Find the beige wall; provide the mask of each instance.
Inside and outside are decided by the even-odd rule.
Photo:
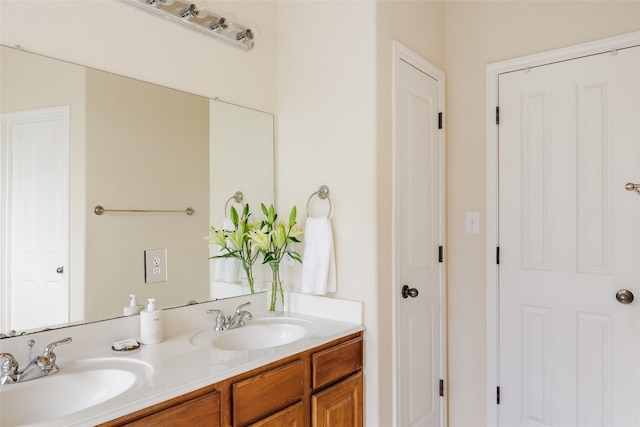
[[[375,121],[376,117],[376,48],[375,43],[376,11],[374,2],[291,1],[278,3],[278,50],[277,174],[276,182],[278,205],[284,213],[296,204],[304,222],[307,198],[323,184],[330,188],[333,205],[338,281],[336,297],[364,301],[366,332],[366,418],[375,425],[377,420],[379,379],[378,362],[379,339],[378,334],[378,318],[377,273],[375,266],[377,246]],[[316,201],[313,206],[316,215],[327,212],[327,205]],[[284,280],[297,286],[296,270]]]
[[[464,234],[464,211],[481,211],[481,225],[485,220],[485,86],[485,66],[491,63],[629,32],[640,30],[640,1],[536,1],[468,2],[448,1],[446,7],[447,136],[448,224],[449,345],[450,423],[451,427],[483,426],[486,418],[486,357],[485,236],[483,229],[479,235]]]

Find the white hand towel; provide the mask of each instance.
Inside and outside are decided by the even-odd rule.
[[[222,280],[226,282],[233,283],[237,282],[239,279],[240,259],[228,257],[230,258],[216,258],[215,262],[214,277],[215,280]],[[232,221],[226,216],[222,225],[222,229],[226,231],[234,231],[235,227]],[[217,255],[223,255],[229,252],[220,245],[218,250]]]
[[[319,295],[324,295],[328,292],[336,292],[336,271],[332,229],[331,221],[327,218],[315,218],[309,217],[306,221],[304,243],[303,267],[302,282],[303,293],[309,293]]]

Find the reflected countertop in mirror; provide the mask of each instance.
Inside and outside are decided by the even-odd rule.
[[[54,325],[100,320],[120,316],[133,293],[141,304],[153,296],[161,307],[170,307],[217,298],[206,234],[210,224],[221,225],[226,202],[236,191],[242,191],[246,202],[256,207],[274,200],[273,115],[2,46],[0,53],[0,111],[2,119],[2,142],[0,154],[0,180],[2,184],[0,220],[2,242],[9,242],[0,249],[2,309],[0,331],[38,329]],[[167,249],[167,282],[145,283],[144,250]],[[98,216],[93,211],[98,204],[108,210],[195,210],[193,215],[177,212],[108,212]],[[228,296],[241,293],[219,284]]]

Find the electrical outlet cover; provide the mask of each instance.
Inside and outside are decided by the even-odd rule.
[[[145,283],[154,283],[167,281],[167,249],[151,249],[144,251],[144,263]]]

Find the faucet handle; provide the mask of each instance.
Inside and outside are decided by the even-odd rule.
[[[208,309],[206,314],[216,314],[214,327],[214,331],[220,331],[224,330],[225,326],[226,319],[221,309]]]
[[[42,356],[48,358],[51,364],[55,364],[56,356],[53,350],[55,346],[65,344],[72,342],[72,337],[68,337],[57,341],[55,341],[47,345],[44,350]]]
[[[13,355],[9,353],[0,353],[0,358],[7,359],[0,366],[0,371],[2,374],[13,373],[17,370],[19,365]]]
[[[238,314],[243,310],[250,305],[251,305],[251,302],[247,302],[238,306],[235,312],[237,314]]]
[[[12,383],[15,382],[15,376],[17,373],[19,365],[13,355],[9,353],[0,353],[0,359],[2,358],[7,359],[0,366],[0,384]]]

